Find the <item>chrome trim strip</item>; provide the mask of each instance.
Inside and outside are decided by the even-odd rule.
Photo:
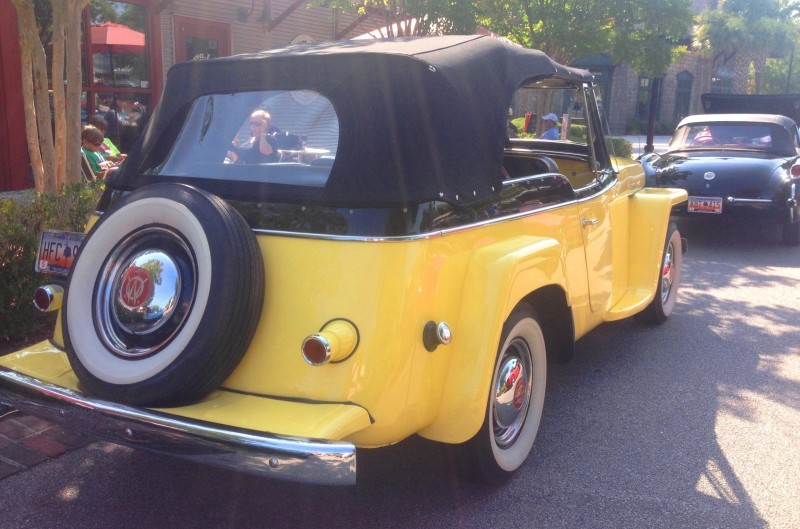
[[[726,199],[727,202],[732,204],[736,203],[749,204],[773,204],[773,200],[769,199],[754,199],[738,198],[729,196]]]
[[[255,229],[251,230],[258,235],[270,235],[300,238],[318,239],[338,241],[383,242],[395,242],[431,239],[454,233],[498,223],[514,220],[532,215],[557,209],[567,206],[577,204],[579,200],[571,200],[566,202],[540,208],[535,210],[522,212],[462,226],[455,227],[437,231],[413,235],[376,237],[372,236],[353,236],[281,231],[277,230]]]
[[[148,409],[125,406],[89,397],[79,392],[44,382],[4,367],[0,366],[0,410],[9,406],[94,438],[145,450],[174,456],[202,463],[271,478],[304,483],[328,485],[354,485],[356,481],[356,464],[355,445],[348,443],[280,436],[252,430],[239,429],[170,415]]]

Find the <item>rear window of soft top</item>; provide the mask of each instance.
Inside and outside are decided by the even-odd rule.
[[[333,104],[320,93],[307,90],[272,90],[201,96],[195,101],[178,137],[165,162],[157,171],[158,175],[204,178],[318,187],[324,187],[335,159],[339,138],[339,123]]]

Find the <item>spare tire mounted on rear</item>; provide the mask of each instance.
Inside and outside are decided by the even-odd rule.
[[[137,189],[115,204],[90,231],[73,266],[64,303],[63,326],[67,356],[82,385],[95,396],[133,405],[164,406],[185,404],[200,399],[221,384],[234,369],[250,343],[261,315],[264,293],[264,271],[260,249],[246,221],[227,202],[198,188],[175,184],[157,184]]]

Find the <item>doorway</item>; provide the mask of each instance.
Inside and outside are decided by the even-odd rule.
[[[179,16],[174,16],[174,46],[176,63],[194,60],[200,60],[231,55],[230,44],[231,38],[230,34],[231,30],[230,24],[190,18]]]

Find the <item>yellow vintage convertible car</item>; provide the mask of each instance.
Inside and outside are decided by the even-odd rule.
[[[557,64],[542,53],[482,36],[450,36],[298,46],[260,53],[176,65],[169,71],[165,94],[141,139],[107,187],[83,235],[45,232],[36,266],[54,278],[35,293],[40,309],[60,311],[52,339],[0,359],[0,403],[110,441],[282,479],[325,484],[354,484],[357,449],[390,445],[413,435],[453,445],[469,474],[488,483],[502,483],[524,463],[535,441],[544,402],[547,362],[569,360],[577,340],[603,322],[632,317],[663,323],[675,306],[684,244],[669,217],[671,208],[687,199],[684,190],[645,188],[641,165],[614,157],[605,136],[590,73]],[[556,113],[560,124],[553,139],[508,137],[508,108],[535,116]]]

